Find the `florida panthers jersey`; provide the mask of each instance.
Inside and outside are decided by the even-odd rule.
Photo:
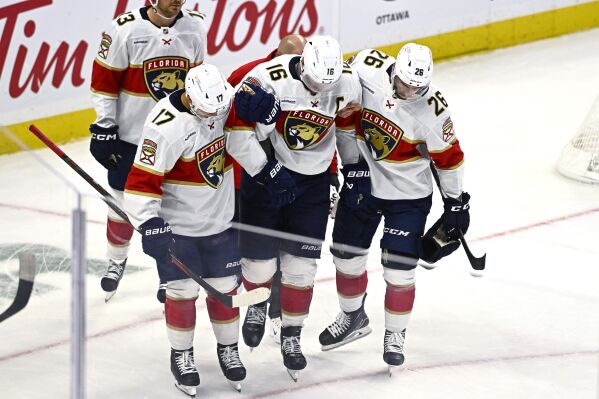
[[[319,93],[311,92],[300,80],[297,69],[300,57],[296,55],[283,55],[257,66],[243,79],[275,94],[279,98],[282,112],[276,123],[269,125],[258,123],[254,125],[236,119],[227,127],[233,132],[230,137],[231,144],[238,148],[236,153],[246,153],[245,157],[234,156],[249,174],[253,175],[259,171],[248,167],[249,158],[261,152],[258,141],[270,138],[274,148],[276,159],[287,168],[300,174],[315,175],[328,170],[335,151],[335,132],[334,125],[336,113],[350,103],[358,103],[360,94],[359,80],[349,66],[345,66],[340,79],[330,91]],[[238,150],[245,147],[245,151]]]
[[[102,34],[102,39],[93,66],[91,85],[93,101],[97,116],[95,123],[103,127],[119,125],[119,135],[122,140],[135,144],[139,141],[145,119],[157,101],[178,89],[183,88],[187,71],[192,67],[202,62],[205,56],[206,38],[206,28],[203,15],[194,11],[183,10],[170,27],[158,27],[151,22],[148,17],[149,8],[145,7],[121,15],[114,20],[110,29]]]
[[[224,131],[225,117],[199,118],[188,112],[181,102],[181,94],[185,91],[179,90],[158,102],[145,121],[142,138],[139,143],[134,163],[128,177],[125,189],[125,207],[135,227],[153,217],[160,216],[171,225],[172,231],[176,234],[195,237],[217,234],[229,227],[234,211],[234,194],[232,160],[226,153]]]
[[[352,121],[344,126],[338,122],[338,128],[350,134],[355,132],[359,151],[369,164],[372,186],[372,195],[382,199],[413,199],[426,197],[432,193],[433,183],[428,156],[432,159],[439,173],[441,186],[446,195],[456,198],[462,193],[463,173],[463,155],[456,137],[447,102],[439,89],[432,85],[425,92],[407,100],[402,100],[394,96],[390,76],[391,68],[395,62],[394,58],[376,50],[367,49],[359,52],[351,62],[353,70],[358,74],[362,88],[362,110],[356,114]]]

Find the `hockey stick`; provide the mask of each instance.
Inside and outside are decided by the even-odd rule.
[[[211,295],[220,302],[229,307],[237,307],[246,306],[265,301],[270,297],[270,291],[268,288],[262,287],[246,292],[240,293],[232,296],[226,295],[220,292],[194,273],[171,253],[172,263],[195,281]],[[116,203],[115,199],[99,184],[34,125],[30,125],[29,130],[36,136],[79,175],[97,191],[102,195],[104,202],[124,220],[131,225],[132,225],[127,215]]]
[[[31,253],[21,252],[19,255],[19,281],[16,295],[11,305],[4,312],[0,314],[0,322],[2,322],[25,308],[30,298],[32,292],[36,270],[35,256]]]
[[[473,270],[471,274],[476,277],[480,277],[485,269],[486,257],[486,252],[482,257],[477,257],[473,255],[468,246],[465,238],[461,230],[459,230],[459,241],[461,242],[470,264]],[[444,193],[442,189],[440,183],[440,179],[437,171],[432,160],[430,162],[430,167],[437,186],[443,197]],[[426,268],[430,270],[427,266]]]

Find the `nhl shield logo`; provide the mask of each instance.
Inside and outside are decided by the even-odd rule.
[[[311,111],[289,111],[285,117],[282,132],[283,137],[288,147],[293,150],[303,150],[318,143],[325,137],[334,121],[333,118]]]
[[[144,78],[147,89],[151,96],[157,101],[175,91],[184,87],[185,78],[189,67],[189,62],[186,58],[178,57],[158,57],[144,61],[143,68]]]
[[[196,152],[196,160],[198,169],[208,185],[213,188],[218,188],[222,182],[224,177],[224,167],[226,154],[224,137],[220,137]]]
[[[400,141],[403,134],[403,131],[393,123],[379,114],[368,109],[362,110],[361,124],[361,133],[371,153],[374,160],[380,160],[384,159],[393,151]]]

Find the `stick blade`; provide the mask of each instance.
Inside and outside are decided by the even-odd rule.
[[[259,288],[245,292],[232,296],[232,307],[243,307],[263,302],[267,300],[270,296],[270,290],[265,287],[259,287]]]

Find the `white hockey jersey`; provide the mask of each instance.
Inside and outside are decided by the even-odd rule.
[[[439,89],[432,85],[423,93],[414,99],[402,100],[394,96],[389,69],[395,62],[394,58],[376,50],[367,49],[360,52],[351,61],[352,68],[358,74],[362,88],[362,110],[351,118],[337,122],[340,145],[339,152],[343,163],[357,163],[357,154],[344,144],[355,135],[359,151],[369,164],[373,196],[383,199],[413,199],[426,197],[433,192],[433,181],[428,159],[419,150],[429,155],[439,173],[441,187],[446,195],[455,198],[462,194],[463,186],[464,157],[455,134],[447,103]]]
[[[345,65],[340,79],[330,91],[319,93],[314,93],[307,89],[300,79],[295,67],[301,58],[296,55],[283,55],[257,66],[243,79],[275,94],[279,98],[282,112],[275,124],[268,125],[247,123],[237,118],[231,118],[226,128],[231,132],[229,146],[235,146],[235,158],[252,177],[261,170],[256,167],[261,165],[250,158],[263,157],[265,163],[265,158],[258,142],[270,138],[274,147],[276,159],[289,170],[306,175],[315,175],[328,170],[335,151],[335,134],[334,123],[337,112],[350,103],[358,103],[360,94],[359,80],[349,67]]]
[[[225,151],[225,137],[224,128],[226,117],[198,118],[187,111],[179,98],[184,91],[180,90],[158,102],[145,121],[142,137],[138,145],[135,160],[126,183],[124,196],[126,210],[136,228],[149,219],[158,216],[168,222],[175,234],[196,237],[217,234],[228,228],[234,212],[234,191],[232,165],[232,159]]]
[[[184,83],[187,72],[190,68],[203,62],[205,55],[207,29],[202,14],[188,10],[182,10],[171,26],[162,28],[155,25],[148,18],[148,6],[119,15],[113,22],[109,31],[103,33],[101,42],[93,66],[91,83],[92,97],[97,116],[95,123],[103,127],[118,125],[120,139],[137,145],[141,134],[144,121],[156,102],[176,90],[184,87]]]

